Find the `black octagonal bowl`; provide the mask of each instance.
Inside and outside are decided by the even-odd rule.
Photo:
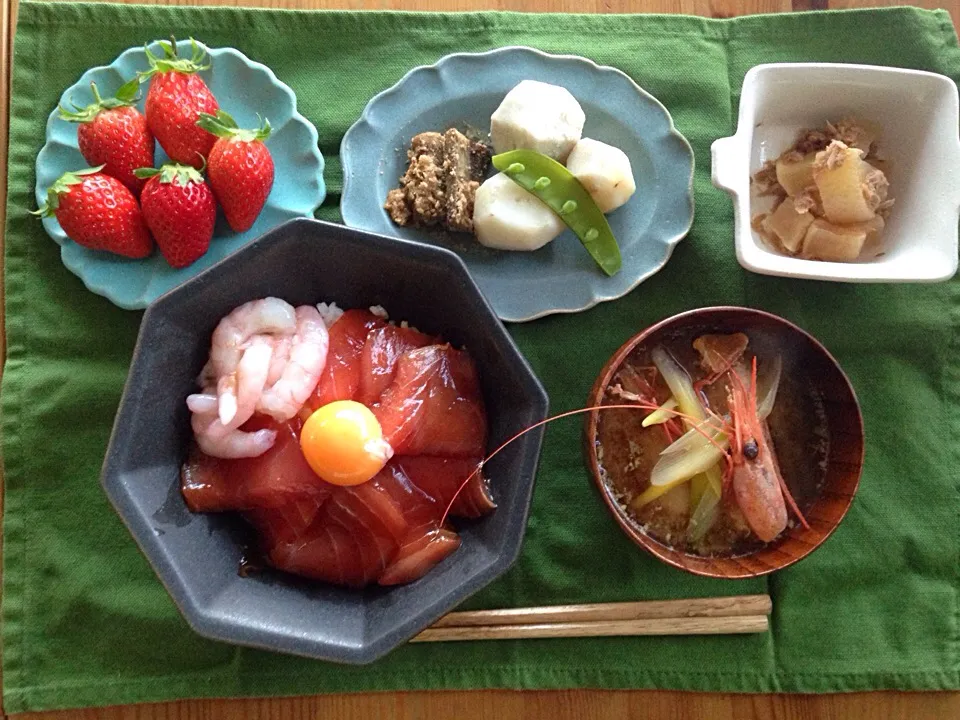
[[[458,524],[462,546],[421,579],[409,585],[348,590],[268,570],[246,578],[237,574],[248,532],[242,520],[230,514],[192,514],[179,492],[179,471],[191,437],[186,399],[208,354],[211,333],[221,318],[243,302],[273,294],[295,305],[327,301],[345,308],[383,305],[394,319],[405,319],[423,331],[441,335],[456,346],[468,348],[478,365],[488,414],[491,448],[547,415],[548,403],[545,391],[457,256],[440,248],[393,239],[309,219],[285,223],[154,302],[146,310],[103,467],[102,480],[106,493],[191,627],[200,634],[218,640],[332,661],[370,663],[404,642],[507,570],[518,556],[527,520],[542,437],[542,428],[529,433],[500,453],[486,466],[498,509],[480,520]]]

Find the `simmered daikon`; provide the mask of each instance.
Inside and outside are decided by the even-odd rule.
[[[871,124],[845,120],[833,124],[827,123],[824,130],[804,130],[793,146],[784,151],[775,162],[767,162],[754,177],[754,186],[759,196],[772,195],[781,198],[772,211],[755,215],[751,226],[776,250],[808,259],[841,262],[849,262],[880,252],[880,246],[874,242],[883,228],[893,200],[889,198],[888,166],[877,154],[877,128]],[[869,241],[871,251],[863,250]]]

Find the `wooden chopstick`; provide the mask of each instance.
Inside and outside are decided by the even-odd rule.
[[[624,602],[453,612],[410,640],[415,642],[496,639],[647,635],[732,634],[763,632],[768,629],[768,615],[773,607],[768,595],[752,595],[680,600]]]
[[[411,642],[551,638],[658,635],[735,634],[764,632],[769,628],[767,615],[749,615],[747,616],[663,618],[649,619],[583,622],[447,627],[431,627],[412,638]]]
[[[660,601],[644,601],[584,604],[453,612],[439,619],[432,627],[505,625],[510,624],[534,624],[568,622],[582,622],[696,617],[720,617],[754,615],[766,615],[771,612],[772,604],[769,595],[751,595]]]

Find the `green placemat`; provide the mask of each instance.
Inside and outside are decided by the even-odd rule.
[[[733,258],[731,201],[709,183],[709,143],[732,132],[740,84],[747,69],[760,62],[814,60],[891,64],[960,76],[960,52],[948,14],[903,10],[759,17],[722,21],[672,16],[444,15],[267,11],[25,3],[21,5],[15,47],[5,268],[8,350],[2,395],[6,490],[3,593],[3,692],[7,712],[192,697],[428,688],[654,687],[703,690],[828,692],[885,688],[960,688],[958,637],[960,439],[958,435],[958,282],[930,286],[864,286],[777,280],[743,272]],[[433,62],[447,53],[523,43],[553,52],[580,54],[624,70],[665,104],[696,151],[696,223],[666,268],[627,297],[578,315],[549,318],[511,329],[560,411],[581,405],[602,362],[633,332],[676,311],[709,304],[740,303],[780,313],[817,335],[845,366],[862,399],[869,448],[860,492],[848,517],[823,549],[789,570],[755,581],[714,582],[675,571],[635,549],[608,518],[582,468],[577,420],[549,428],[523,556],[512,571],[469,602],[480,607],[770,592],[775,602],[771,633],[752,636],[560,640],[407,646],[370,667],[344,667],[207,642],[190,631],[100,491],[98,473],[140,318],[88,292],[60,263],[57,248],[32,217],[34,160],[43,143],[45,120],[61,92],[89,66],[110,63],[124,48],[172,33],[235,47],[271,68],[297,92],[300,110],[318,126],[331,194],[318,215],[335,220],[341,177],[336,155],[341,136],[372,95],[392,84],[414,65]]]

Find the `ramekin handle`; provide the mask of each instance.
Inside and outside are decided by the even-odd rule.
[[[735,135],[715,140],[711,146],[711,177],[713,185],[735,195],[748,172],[748,165],[749,157],[744,151],[739,137]]]

